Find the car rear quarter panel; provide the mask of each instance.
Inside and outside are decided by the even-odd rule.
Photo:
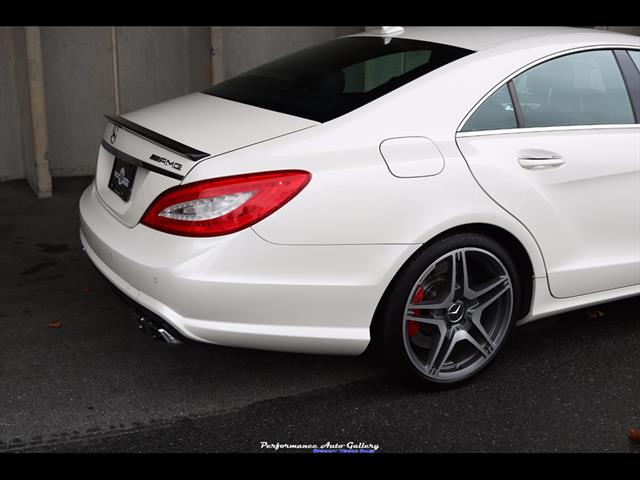
[[[301,193],[281,209],[252,227],[259,236],[271,243],[289,245],[421,244],[448,229],[469,223],[485,223],[498,226],[513,233],[530,253],[536,274],[544,276],[544,267],[534,241],[523,227],[489,198],[476,183],[455,144],[453,132],[436,140],[445,160],[445,166],[441,174],[420,178],[397,178],[390,173],[380,153],[379,144],[386,138],[397,137],[399,132],[416,136],[423,130],[407,124],[405,128],[385,129],[374,123],[363,128],[369,133],[363,134],[360,122],[355,119],[339,127],[325,124],[206,161],[196,166],[185,181],[194,181],[215,177],[268,170],[301,168],[312,172],[312,180]]]

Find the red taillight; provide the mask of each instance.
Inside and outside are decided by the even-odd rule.
[[[142,218],[141,223],[149,227],[168,233],[184,236],[203,237],[225,235],[249,227],[272,213],[284,205],[302,190],[312,177],[309,172],[294,170],[286,170],[233,176],[216,179],[200,181],[175,187],[161,194],[150,206]]]

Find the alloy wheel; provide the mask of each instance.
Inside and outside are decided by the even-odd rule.
[[[509,329],[513,310],[513,288],[511,279],[503,263],[492,253],[481,248],[469,247],[454,250],[440,257],[425,270],[413,287],[404,309],[403,328],[403,339],[406,352],[413,365],[421,374],[434,381],[445,383],[459,381],[477,372],[492,358],[502,343]]]

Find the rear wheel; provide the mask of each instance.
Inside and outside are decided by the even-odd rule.
[[[513,260],[501,245],[489,237],[477,234],[457,234],[437,242],[419,254],[396,278],[382,312],[384,325],[383,336],[385,355],[394,370],[403,376],[423,386],[450,386],[470,379],[491,362],[505,341],[518,311],[520,281]]]

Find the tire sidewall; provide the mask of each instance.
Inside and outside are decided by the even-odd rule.
[[[420,387],[433,388],[444,388],[460,385],[475,377],[493,361],[504,344],[516,319],[520,304],[521,280],[515,264],[506,249],[490,237],[481,234],[461,233],[444,238],[424,247],[415,254],[395,278],[383,311],[383,351],[386,361],[396,373]],[[476,371],[454,382],[443,382],[427,377],[414,366],[407,353],[404,345],[403,318],[407,300],[417,280],[431,264],[444,255],[454,250],[469,247],[483,249],[493,254],[501,261],[510,277],[513,293],[512,309],[507,330],[500,343],[496,348],[491,358]]]

